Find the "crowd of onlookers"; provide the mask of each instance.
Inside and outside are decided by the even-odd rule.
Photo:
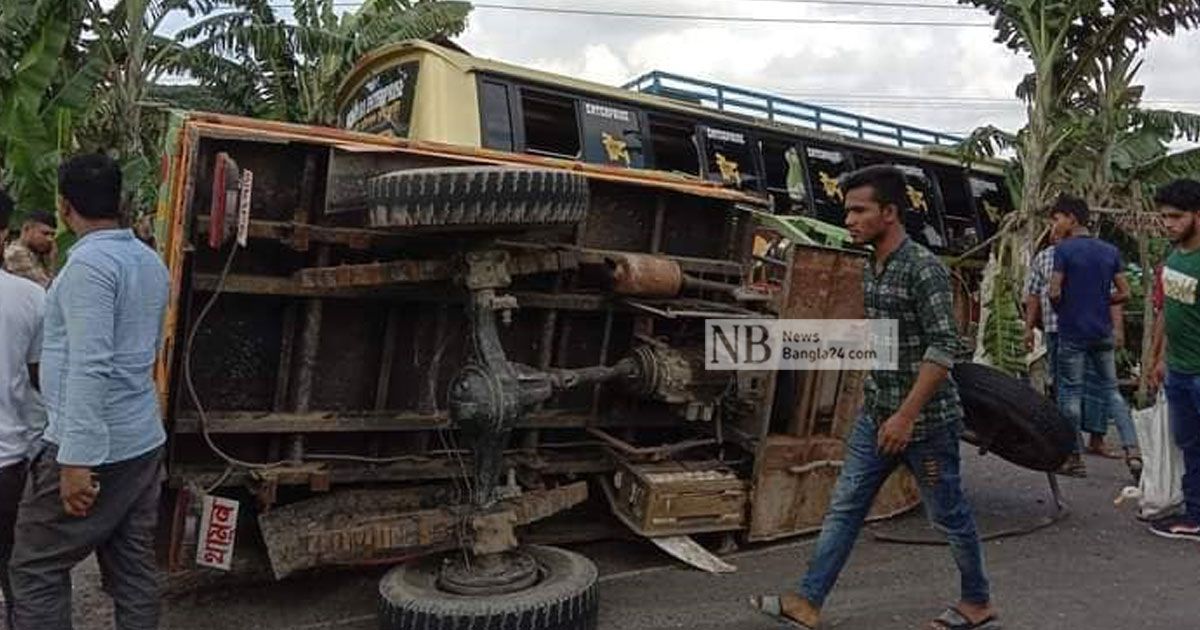
[[[64,162],[59,169],[57,213],[29,213],[19,227],[19,234],[6,245],[0,280],[0,576],[7,627],[25,630],[58,630],[71,628],[71,568],[94,552],[101,567],[104,589],[114,598],[117,627],[125,630],[158,628],[159,590],[154,551],[164,432],[153,375],[168,295],[167,271],[158,255],[121,224],[121,174],[117,164],[105,155],[84,155]],[[60,220],[77,238],[60,268],[56,237]],[[0,190],[0,234],[7,234],[15,210],[13,200]]]
[[[1052,392],[1063,415],[1070,421],[1080,437],[1061,474],[1086,476],[1083,452],[1105,457],[1124,457],[1136,477],[1142,466],[1129,406],[1118,385],[1115,352],[1125,345],[1122,307],[1130,298],[1130,289],[1118,249],[1089,232],[1089,206],[1081,199],[1063,195],[1054,203],[1046,245],[1032,260],[1025,291],[1026,344],[1032,349],[1036,341],[1035,329],[1042,329]],[[1182,179],[1162,187],[1155,196],[1164,229],[1174,247],[1149,283],[1154,291],[1153,345],[1148,366],[1144,366],[1152,389],[1164,388],[1173,435],[1184,456],[1183,486],[1185,502],[1183,514],[1151,523],[1151,531],[1167,537],[1200,540],[1200,306],[1197,302],[1200,277],[1200,181]],[[1110,419],[1115,423],[1123,452],[1115,455],[1104,442]]]

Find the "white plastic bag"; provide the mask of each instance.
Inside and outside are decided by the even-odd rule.
[[[1165,396],[1161,391],[1154,405],[1146,409],[1133,411],[1133,416],[1144,466],[1139,483],[1140,494],[1139,505],[1141,518],[1151,519],[1168,515],[1179,510],[1183,502],[1181,475],[1183,471],[1182,452],[1175,444],[1171,434],[1167,403]]]

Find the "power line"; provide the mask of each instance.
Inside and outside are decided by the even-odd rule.
[[[677,14],[607,11],[540,7],[531,7],[483,3],[472,3],[476,9],[545,13],[564,15],[580,15],[600,17],[717,22],[759,23],[766,24],[809,24],[899,27],[913,26],[928,27],[951,27],[992,28],[992,24],[984,22],[928,21],[860,20],[829,18],[797,18],[705,15],[697,14]]]
[[[900,21],[888,20],[798,17],[794,18],[774,17],[737,16],[671,13],[612,11],[550,7],[540,7],[485,3],[471,3],[474,9],[599,17],[708,22],[767,24],[801,24],[900,27],[944,27],[967,28],[992,28],[992,23],[978,22],[913,20]],[[876,6],[880,4],[896,7],[902,6],[897,4],[871,2],[867,0],[854,0],[854,6]],[[335,2],[333,6],[350,7],[360,7],[362,2]],[[838,1],[825,4],[851,5],[851,0]],[[275,8],[292,9],[290,5],[270,5]],[[919,8],[918,5],[905,5],[905,8]]]
[[[947,10],[958,10],[975,11],[980,9],[972,6],[955,4],[946,4],[919,2],[889,2],[881,0],[725,0],[738,2],[813,5],[889,8]],[[334,7],[351,8],[359,8],[364,3],[360,1],[336,1],[332,3]],[[292,4],[280,3],[273,3],[268,6],[281,9],[293,9]]]

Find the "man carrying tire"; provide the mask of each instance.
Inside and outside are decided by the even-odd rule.
[[[947,375],[962,350],[953,316],[953,296],[947,268],[932,254],[905,234],[904,214],[909,205],[905,178],[897,168],[875,165],[850,174],[841,185],[845,196],[846,222],[855,243],[873,245],[874,255],[865,262],[863,281],[866,317],[898,321],[898,370],[873,372],[869,378],[864,410],[847,439],[845,461],[806,574],[797,593],[755,598],[751,603],[761,611],[798,628],[816,628],[821,608],[844,566],[879,489],[897,466],[906,465],[916,476],[928,518],[937,529],[945,533],[961,576],[961,601],[945,610],[929,627],[934,630],[997,628],[981,546],[972,513],[961,489],[959,443],[963,412],[956,387]]]
[[[1109,411],[1121,422],[1129,415],[1128,406],[1118,391],[1116,375],[1113,306],[1128,301],[1129,287],[1124,274],[1119,250],[1113,245],[1091,235],[1086,228],[1090,212],[1085,200],[1062,194],[1051,209],[1052,229],[1062,241],[1055,247],[1054,268],[1049,288],[1050,298],[1055,307],[1058,321],[1058,402],[1061,413],[1069,419],[1077,435],[1081,429],[1085,373],[1090,365],[1096,380],[1094,384],[1100,399],[1109,401]],[[1080,477],[1086,476],[1086,469],[1080,455],[1082,444],[1077,439],[1075,449],[1061,470],[1062,474]]]
[[[1200,283],[1200,182],[1193,180],[1179,180],[1160,188],[1155,200],[1163,217],[1168,234],[1175,247],[1163,268],[1162,283],[1165,300],[1155,328],[1165,333],[1165,348],[1156,348],[1155,368],[1151,375],[1151,384],[1156,387],[1164,381],[1173,436],[1183,455],[1185,471],[1181,482],[1187,513],[1182,517],[1156,522],[1151,525],[1151,531],[1160,536],[1178,539],[1200,540],[1200,308],[1198,290]]]

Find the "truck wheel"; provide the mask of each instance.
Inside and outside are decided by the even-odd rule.
[[[1058,412],[1057,405],[1024,382],[992,367],[973,363],[962,363],[955,366],[953,373],[964,409],[964,422],[970,432],[970,441],[1015,464],[1038,471],[1051,472],[1059,469],[1072,451],[1077,439],[1069,421]]]
[[[528,546],[521,550],[537,562],[539,578],[536,583],[522,590],[501,595],[470,596],[448,592],[438,586],[442,555],[393,568],[380,582],[380,630],[424,630],[432,628],[468,628],[472,630],[596,630],[598,617],[597,570],[591,561],[576,553],[552,547]]]
[[[587,178],[578,173],[563,170],[498,166],[467,166],[403,170],[373,177],[368,184],[370,226],[382,228],[441,227],[449,229],[462,229],[479,226],[491,229],[500,226],[534,226],[572,224],[582,221],[589,203]]]

